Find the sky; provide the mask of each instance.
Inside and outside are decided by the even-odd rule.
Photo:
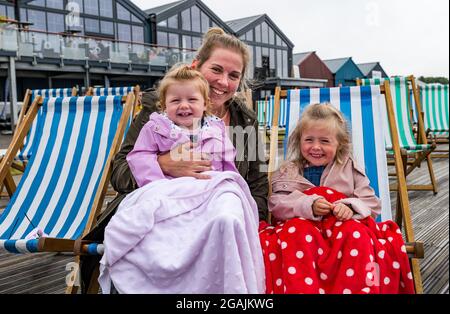
[[[281,30],[294,44],[293,53],[315,51],[322,60],[346,57],[351,57],[356,63],[379,62],[388,75],[442,76],[449,78],[449,0],[443,0],[278,0],[202,0],[212,11],[224,21],[262,14],[267,14]],[[175,0],[130,0],[143,10],[173,2]]]

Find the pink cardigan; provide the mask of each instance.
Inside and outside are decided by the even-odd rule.
[[[332,188],[348,196],[349,197],[335,202],[351,205],[356,214],[352,217],[358,219],[362,219],[372,215],[374,218],[381,213],[381,203],[371,187],[363,169],[356,165],[355,161],[348,155],[342,164],[333,163],[327,165],[322,175],[320,185]],[[321,197],[316,195],[307,195],[301,192],[315,186],[299,174],[299,169],[294,163],[289,162],[276,171],[272,178],[272,194],[269,199],[269,209],[277,220],[286,220],[295,217],[300,217],[311,220],[320,221],[322,217],[314,217],[312,210],[312,205],[315,200]]]

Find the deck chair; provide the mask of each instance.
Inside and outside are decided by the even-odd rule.
[[[436,84],[428,84],[420,88],[419,92],[421,96],[421,101],[423,112],[425,129],[427,138],[435,140],[437,144],[449,144],[449,100],[448,85]],[[434,153],[430,156],[438,158],[448,158],[448,148],[446,150],[440,149],[435,150],[436,154]]]
[[[71,88],[45,89],[32,90],[26,89],[25,95],[22,107],[18,119],[17,125],[11,141],[13,141],[16,136],[20,131],[22,124],[31,104],[37,96],[50,97],[63,97],[76,96],[78,92],[77,87]],[[14,159],[11,167],[23,173],[27,163],[31,156],[34,143],[35,133],[38,118],[42,114],[38,111],[37,118],[33,122],[25,140],[19,151],[17,156]],[[8,174],[4,183],[9,196],[11,197],[15,189],[15,185],[12,177]],[[0,159],[6,154],[6,150],[2,150],[0,153]],[[0,191],[2,191],[3,187],[0,180]]]
[[[74,252],[75,241],[89,232],[102,207],[107,186],[110,176],[113,157],[119,148],[128,118],[131,114],[134,100],[133,94],[129,94],[126,98],[119,96],[70,97],[64,98],[36,98],[23,122],[23,126],[15,139],[10,145],[6,154],[0,164],[0,181],[4,180],[10,165],[42,104],[42,117],[38,122],[36,132],[36,147],[18,187],[0,218],[0,250],[15,253],[58,252]],[[35,230],[38,236],[31,238],[26,237]]]
[[[280,91],[278,87],[275,93],[275,118],[278,114],[280,97],[287,97],[288,105],[288,114],[284,154],[285,160],[288,137],[294,129],[304,109],[310,104],[328,102],[340,110],[348,121],[351,131],[353,151],[353,155],[359,165],[364,168],[369,179],[372,187],[382,203],[382,211],[378,221],[384,221],[392,218],[391,205],[388,182],[388,173],[383,131],[383,122],[380,101],[380,86],[361,86],[357,87],[342,87]],[[405,236],[407,251],[410,257],[412,271],[414,279],[416,292],[421,294],[423,290],[419,266],[417,258],[424,258],[423,243],[415,241],[410,212],[409,202],[406,189],[404,172],[400,162],[399,145],[395,145],[397,164],[397,173],[400,184],[400,196],[397,200],[405,225]],[[271,141],[269,169],[269,179],[271,179],[271,173],[277,166],[277,160],[276,145],[275,141]],[[394,124],[390,127],[393,134],[397,133],[396,125]],[[277,125],[273,125],[274,133],[277,129]]]
[[[426,160],[430,179],[430,184],[422,185],[407,185],[408,191],[416,190],[425,191],[432,191],[435,195],[438,191],[437,184],[430,155],[436,148],[436,144],[434,141],[429,145],[425,133],[424,124],[421,115],[417,115],[417,139],[414,137],[411,125],[408,102],[409,96],[409,83],[411,84],[416,108],[416,112],[421,112],[419,95],[418,95],[414,77],[410,76],[408,77],[396,77],[388,79],[369,79],[357,80],[357,84],[362,85],[383,85],[384,95],[381,99],[382,104],[383,103],[391,103],[394,110],[393,114],[386,111],[382,116],[390,123],[395,121],[398,131],[398,137],[404,170],[406,177],[414,170],[420,166],[422,161]],[[386,148],[390,157],[392,157],[393,150],[394,138],[386,127],[385,138]],[[391,190],[398,190],[399,182],[391,185]],[[383,104],[381,109],[388,108]],[[392,158],[389,164],[393,164]]]

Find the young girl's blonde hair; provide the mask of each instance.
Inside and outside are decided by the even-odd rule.
[[[159,110],[163,112],[166,108],[166,102],[167,90],[172,84],[176,84],[182,82],[194,82],[197,86],[200,92],[204,99],[206,109],[204,114],[210,114],[211,110],[211,103],[209,97],[209,84],[202,74],[198,71],[194,69],[189,65],[185,64],[176,64],[171,68],[160,82],[158,88],[159,100],[157,104]]]
[[[200,69],[203,64],[210,58],[214,50],[218,48],[228,49],[236,52],[242,56],[243,66],[241,78],[239,87],[242,92],[248,88],[246,84],[247,80],[247,74],[246,74],[248,66],[250,60],[250,56],[248,46],[238,38],[232,35],[225,33],[222,28],[214,27],[209,29],[203,38],[203,45],[199,48],[196,57],[197,62],[198,60],[197,68]]]
[[[301,138],[304,130],[308,128],[314,123],[320,120],[325,121],[335,134],[338,142],[338,147],[336,153],[335,159],[338,164],[342,164],[345,156],[350,154],[351,141],[347,122],[339,110],[338,110],[329,103],[324,103],[320,104],[312,104],[306,108],[297,124],[297,125],[293,132],[289,137],[288,146],[288,160],[297,164],[301,172],[306,164],[306,160],[302,155],[300,149]]]

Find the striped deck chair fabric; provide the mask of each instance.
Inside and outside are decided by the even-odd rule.
[[[431,144],[418,144],[412,130],[412,124],[409,109],[408,100],[410,96],[410,93],[406,77],[395,77],[393,78],[385,78],[390,81],[390,86],[394,108],[395,120],[397,125],[399,142],[401,148],[405,149],[409,152],[418,152],[431,149]],[[386,126],[385,138],[386,150],[391,151],[392,149],[392,143],[390,129]],[[385,81],[382,79],[361,79],[362,85],[381,85]],[[386,107],[385,98],[381,97],[381,103],[383,120],[388,121],[388,117]]]
[[[19,153],[18,158],[22,161],[26,161],[30,159],[32,155],[33,150],[33,146],[35,142],[36,126],[42,114],[42,107],[33,123],[25,140],[24,145],[22,149]],[[56,89],[46,89],[32,90],[32,96],[31,94],[30,104],[33,103],[36,96],[51,97],[68,97],[72,96],[72,88],[60,88]]]
[[[428,84],[425,86],[420,88],[421,96],[422,108],[424,112],[424,118],[425,130],[429,129],[432,134],[438,136],[449,136],[449,94],[448,92],[449,86],[440,84]]]
[[[379,86],[360,86],[356,87],[342,87],[314,89],[288,90],[288,114],[286,130],[286,134],[290,135],[293,131],[304,109],[311,104],[327,102],[340,110],[348,121],[351,131],[353,151],[353,156],[358,164],[364,169],[376,194],[382,200],[382,210],[380,220],[384,221],[392,219],[386,153],[384,144],[383,127],[379,102],[380,96],[380,90]],[[285,159],[286,157],[288,136],[286,136],[284,144]]]
[[[0,251],[5,250],[12,253],[38,252],[38,239],[28,239],[26,235],[35,230],[41,230],[46,236],[61,239],[78,239],[84,231],[103,171],[116,133],[123,109],[121,96],[45,98],[40,118],[36,127],[35,142],[35,150],[20,182],[8,205],[0,217]]]
[[[260,126],[264,126],[268,129],[272,128],[271,127],[274,111],[274,96],[270,96],[268,100],[263,100],[257,101],[258,119]],[[278,121],[278,125],[281,129],[285,128],[287,121],[287,99],[280,99],[280,113]]]
[[[101,88],[93,88],[93,95],[96,96],[104,96],[119,95],[124,96],[133,91],[134,87],[135,86],[129,86],[125,87],[121,87]]]

